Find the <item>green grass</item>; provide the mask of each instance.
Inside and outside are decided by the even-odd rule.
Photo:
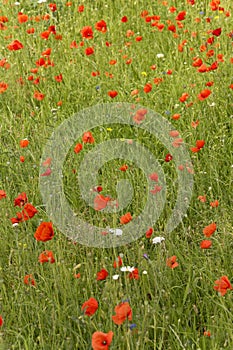
[[[233,144],[232,127],[232,64],[232,17],[227,17],[226,12],[231,10],[231,0],[221,1],[224,12],[211,10],[210,1],[197,1],[193,7],[185,1],[167,1],[168,6],[164,6],[161,1],[101,1],[84,1],[84,13],[77,12],[78,5],[74,0],[70,7],[65,6],[66,1],[56,1],[58,11],[51,13],[47,3],[25,0],[18,7],[11,1],[0,3],[0,16],[8,16],[7,30],[0,30],[1,54],[0,59],[5,58],[10,65],[9,69],[0,66],[0,82],[8,83],[8,89],[0,95],[0,190],[5,190],[7,197],[0,200],[0,310],[4,323],[0,330],[0,349],[50,350],[91,350],[92,333],[114,331],[111,349],[131,350],[174,350],[187,349],[216,350],[233,348],[233,303],[231,289],[222,297],[213,288],[215,281],[225,274],[233,284],[232,269],[233,229],[232,214],[232,175],[233,167],[232,148]],[[154,111],[170,122],[180,132],[191,158],[194,170],[194,186],[191,200],[185,219],[171,232],[166,232],[166,224],[175,205],[177,192],[177,164],[173,161],[166,163],[164,159],[169,150],[152,134],[135,126],[114,123],[91,129],[96,142],[92,145],[85,144],[80,154],[75,154],[72,149],[82,138],[75,140],[66,157],[62,171],[64,191],[67,201],[79,219],[99,227],[121,227],[119,217],[129,211],[136,218],[147,203],[149,187],[144,172],[130,159],[114,159],[105,163],[98,173],[98,185],[102,185],[104,194],[116,198],[118,180],[129,180],[134,191],[133,199],[127,207],[115,213],[99,212],[88,206],[81,197],[78,181],[79,167],[83,158],[98,145],[114,138],[137,141],[151,151],[163,170],[166,182],[166,202],[150,240],[143,234],[139,239],[119,247],[103,248],[88,247],[67,238],[53,222],[55,237],[46,243],[35,241],[34,233],[41,222],[51,220],[45,208],[39,186],[41,157],[52,132],[67,119],[86,108],[113,102],[137,104]],[[33,218],[13,227],[10,219],[22,209],[14,206],[14,200],[21,192],[26,192],[30,202],[39,210]],[[115,306],[128,298],[134,317],[118,327],[112,320]],[[224,62],[220,62],[217,70],[199,74],[193,65],[193,57],[200,57],[207,66],[217,60],[217,54],[223,54]],[[213,246],[207,250],[200,249],[200,242],[205,238],[201,230],[212,222],[217,222],[217,231],[210,237]],[[129,279],[128,273],[112,267],[119,254],[123,254],[123,266],[138,267],[140,279]],[[30,72],[46,48],[53,48],[50,58],[55,67],[39,67],[37,75]],[[148,10],[150,16],[158,14],[165,25],[162,33],[139,16],[143,10]],[[97,298],[100,307],[92,317],[82,314],[81,305],[91,297]],[[71,41],[82,42],[80,31],[86,25],[93,26],[94,40],[84,40],[84,47],[70,48]],[[182,28],[177,28],[177,39],[167,28],[167,19],[176,24],[177,13],[183,10],[187,12]],[[32,18],[50,13],[50,19],[19,24],[16,17],[20,11]],[[204,53],[199,49],[211,35],[210,31],[222,27],[222,33]],[[39,264],[38,255],[46,249],[53,251],[56,263]],[[47,41],[39,36],[51,25],[55,25],[57,33],[62,35],[62,40],[56,40],[52,33]],[[166,258],[176,254],[179,266],[172,270],[166,266]],[[7,45],[16,39],[23,43],[24,49],[9,52]],[[102,19],[106,20],[108,31],[104,34],[94,29],[95,23]],[[192,153],[189,147],[194,147],[197,140],[205,140],[205,145],[199,153]],[[206,100],[200,102],[196,96],[205,88],[213,91]],[[105,268],[109,274],[105,281],[96,281],[96,273]],[[24,277],[32,273],[36,283],[36,287],[24,285]],[[165,241],[157,245],[152,244],[152,238],[164,235]],[[86,56],[83,49],[94,45],[95,55]],[[42,101],[37,101],[33,96],[36,90],[46,95]],[[28,148],[20,148],[19,141],[26,138],[30,141]],[[30,75],[41,78],[37,86],[27,79]],[[190,95],[185,104],[178,100],[184,91]],[[153,90],[146,94],[142,89],[150,81]],[[108,95],[109,90],[116,90],[119,94],[112,100]],[[218,208],[212,208],[209,203],[216,199],[220,202]],[[178,52],[178,45],[187,39],[183,52]],[[35,28],[35,34],[29,35],[25,30],[30,26]],[[53,78],[62,72],[63,80],[60,84]],[[130,168],[125,172],[120,172],[119,167],[125,163]],[[214,56],[206,59],[206,51],[214,49]],[[198,196],[206,194],[206,203],[199,202]],[[190,124],[197,119],[200,123],[195,130]],[[133,89],[140,89],[138,96],[130,96]],[[182,115],[178,121],[171,118],[176,112]],[[158,86],[153,83],[154,78],[164,79]],[[120,22],[123,15],[128,17],[128,23]],[[177,7],[175,14],[168,11],[171,6]],[[131,29],[135,34],[129,38],[125,35]],[[100,76],[93,77],[90,73],[100,71]],[[205,329],[211,332],[211,337],[204,336]],[[79,271],[82,277],[76,279],[73,275]],[[139,34],[143,37],[142,41],[134,41]],[[20,85],[17,81],[21,76],[25,84]],[[108,63],[113,59],[118,60],[114,66]],[[24,164],[19,161],[20,155],[25,157]],[[137,327],[130,331],[129,326],[134,323]],[[204,85],[213,80],[213,87]],[[111,47],[106,47],[105,41],[112,43]],[[118,281],[111,278],[119,273]],[[124,63],[128,59],[133,59],[131,64]],[[113,74],[113,78],[107,77],[106,72]],[[150,259],[144,259],[143,254],[147,254]],[[156,57],[163,52],[164,58]],[[170,68],[172,75],[165,74]],[[156,70],[149,68],[155,64]],[[210,24],[205,20],[211,18]]]

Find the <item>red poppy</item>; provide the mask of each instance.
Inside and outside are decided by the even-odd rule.
[[[198,195],[198,200],[200,200],[200,202],[205,203],[206,201],[206,195],[202,196],[201,194],[199,197]]]
[[[104,195],[98,194],[94,199],[94,209],[98,211],[103,210],[107,205],[110,200],[110,197],[105,197]]]
[[[198,99],[201,101],[207,98],[211,93],[211,91],[207,89],[203,90],[202,90],[198,96]]]
[[[118,94],[118,92],[114,90],[112,91],[108,91],[108,96],[112,97],[110,98],[115,98]]]
[[[52,222],[42,222],[37,229],[34,235],[34,236],[38,242],[39,241],[45,242],[50,240],[54,237],[54,233],[53,229]]]
[[[93,350],[109,350],[109,347],[112,341],[113,335],[114,333],[111,331],[110,331],[107,333],[105,333],[97,331],[98,332],[94,332],[92,336],[92,346]]]
[[[171,154],[167,154],[165,157],[165,162],[170,162],[173,158]]]
[[[60,74],[54,77],[54,79],[58,82],[62,82],[63,79],[62,74]]]
[[[51,3],[50,2],[49,7],[52,12],[55,12],[57,9],[57,7],[55,3]]]
[[[219,204],[218,200],[214,200],[216,201],[210,202],[210,206],[214,208],[218,207],[219,205]]]
[[[155,194],[161,191],[162,190],[162,186],[155,185],[154,188],[155,189],[150,190],[150,193]]]
[[[123,262],[120,256],[119,257],[118,255],[117,260],[114,261],[113,266],[114,268],[121,267],[123,264]]]
[[[87,316],[91,316],[97,311],[98,307],[98,303],[96,299],[91,297],[92,298],[90,298],[85,302],[83,304],[81,308]]]
[[[144,89],[143,89],[145,93],[149,93],[152,89],[152,84],[148,83],[144,86]]]
[[[33,217],[34,217],[34,215],[38,213],[37,209],[31,204],[30,203],[26,203],[24,206],[22,213],[25,221]]]
[[[177,257],[175,256],[173,256],[169,258],[166,260],[166,265],[171,268],[173,269],[175,268],[179,265],[177,261],[176,262]]]
[[[179,99],[181,103],[182,101],[182,103],[186,101],[189,96],[189,94],[187,93],[183,93],[181,97]]]
[[[29,274],[25,276],[24,279],[24,284],[29,285],[35,286],[36,284],[35,280],[34,279],[32,274]]]
[[[22,49],[24,47],[22,43],[20,41],[16,40],[15,40],[12,42],[7,46],[10,51],[16,51]]]
[[[105,33],[107,30],[107,25],[105,21],[103,20],[101,20],[95,24],[95,29],[103,33]]]
[[[4,322],[3,319],[3,318],[0,314],[0,327],[2,327]]]
[[[220,28],[218,28],[212,31],[212,33],[213,35],[218,37],[219,35],[220,37],[222,29]]]
[[[51,168],[48,167],[45,172],[40,175],[41,176],[45,177],[46,176],[50,176],[52,172]]]
[[[20,140],[20,146],[21,148],[25,148],[29,145],[29,141],[26,139],[22,139],[24,140]]]
[[[14,200],[14,206],[18,206],[21,207],[25,205],[26,202],[27,204],[28,199],[26,194],[27,193],[23,192],[17,196]]]
[[[125,224],[129,223],[132,219],[131,213],[129,212],[125,214],[126,215],[121,216],[120,221],[121,224]]]
[[[132,320],[132,310],[128,302],[125,302],[120,304],[115,307],[115,311],[116,315],[112,316],[112,319],[115,324],[120,325],[127,319],[130,320]]]
[[[223,296],[226,294],[228,289],[231,290],[233,289],[233,288],[227,276],[222,276],[220,279],[215,281],[215,286],[213,288],[217,291]]]
[[[153,181],[158,182],[158,174],[157,173],[153,173],[149,175],[149,179]]]
[[[209,331],[204,331],[203,335],[209,337],[211,337],[211,332]]]
[[[37,91],[36,92],[35,90],[34,95],[33,97],[39,101],[42,101],[44,99],[45,95],[44,94]]]
[[[211,247],[212,243],[210,240],[203,240],[200,244],[201,249],[207,249]]]
[[[4,190],[0,190],[0,200],[4,198],[6,198],[6,192]]]
[[[216,231],[217,227],[216,223],[211,223],[210,225],[206,226],[203,230],[203,234],[207,237],[209,237]]]
[[[108,275],[108,271],[104,269],[100,270],[98,273],[97,271],[97,275],[96,280],[105,280],[106,279]]]
[[[133,117],[134,123],[135,121],[138,125],[139,124],[145,119],[145,115],[147,114],[147,109],[139,109]],[[131,94],[132,96],[132,93]]]
[[[123,165],[118,169],[124,172],[127,171],[128,167],[125,163],[124,165]]]
[[[91,26],[86,26],[81,29],[81,34],[83,38],[88,39],[93,39],[93,31]]]
[[[0,82],[0,94],[6,91],[8,87],[8,86],[9,85],[4,82]]]
[[[28,16],[23,14],[24,13],[20,12],[18,14],[18,22],[21,23],[19,24],[24,23],[28,21]]]
[[[89,47],[85,49],[85,54],[88,56],[94,54],[94,48],[93,47]]]
[[[48,250],[46,250],[40,254],[38,259],[40,263],[44,263],[48,262],[52,264],[53,263],[55,263],[55,259],[53,255],[53,252]]]
[[[123,16],[121,19],[121,22],[124,23],[128,22],[128,20],[127,16]]]
[[[81,143],[80,143],[76,144],[76,145],[74,149],[74,151],[76,154],[80,152],[82,149],[83,148]]]
[[[78,5],[78,12],[82,13],[84,10],[84,5],[80,5],[79,7]]]
[[[180,11],[176,17],[176,20],[179,21],[180,21],[184,20],[186,15],[186,11],[181,11],[181,13]]]
[[[139,277],[139,272],[137,268],[135,268],[131,273],[130,271],[129,278],[132,279],[137,279],[138,281]]]
[[[93,136],[91,132],[89,130],[87,133],[86,131],[83,135],[82,140],[84,143],[88,143],[93,144],[95,141]]]
[[[203,140],[197,140],[196,142],[196,146],[198,149],[202,149],[204,147],[205,143],[205,141]]]

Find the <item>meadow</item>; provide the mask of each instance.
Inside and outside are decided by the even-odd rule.
[[[128,0],[40,1],[30,0],[19,1],[1,0],[0,5],[0,167],[0,350],[31,350],[181,350],[233,350],[233,267],[232,263],[233,233],[232,208],[233,148],[233,9],[231,0]],[[54,146],[45,150],[54,132],[73,117],[78,116],[64,130]],[[108,124],[104,114],[105,106],[110,115]],[[60,170],[60,156],[67,150]],[[144,223],[140,226],[141,214],[145,209]],[[86,191],[80,190],[80,176]],[[94,158],[86,158],[97,149]],[[61,185],[63,196],[55,185]],[[82,130],[77,138],[74,130]],[[86,223],[79,227],[76,220]],[[115,153],[117,147],[125,151]],[[88,159],[87,168],[82,165]],[[178,211],[173,214],[177,203]],[[69,205],[70,211],[63,204]]]

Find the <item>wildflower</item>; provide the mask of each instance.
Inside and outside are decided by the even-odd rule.
[[[170,162],[173,158],[171,154],[167,154],[165,157],[165,162]]]
[[[206,195],[202,196],[201,194],[199,197],[198,195],[198,200],[199,198],[200,202],[205,203],[206,201]]]
[[[77,154],[78,153],[82,150],[83,146],[82,148],[82,144],[78,143],[78,145],[77,143],[74,149],[74,152]]]
[[[91,26],[86,26],[82,28],[81,33],[82,37],[86,39],[93,39],[93,31]]]
[[[40,254],[38,259],[40,263],[44,263],[48,262],[52,264],[55,263],[55,259],[53,255],[53,252],[48,250],[46,250]]]
[[[189,96],[189,94],[187,93],[183,93],[181,97],[179,98],[180,102],[184,103],[187,99]]]
[[[22,139],[24,140],[20,140],[20,146],[21,148],[25,148],[29,145],[29,141],[26,139]]]
[[[171,268],[173,269],[177,267],[179,265],[178,262],[176,262],[177,257],[175,256],[173,256],[169,258],[166,260],[166,265]]]
[[[120,325],[127,319],[131,321],[132,319],[132,310],[128,302],[123,302],[115,307],[115,311],[116,315],[112,316],[112,319],[115,324]]]
[[[201,249],[207,249],[211,247],[212,243],[210,240],[203,240],[200,244]]]
[[[24,284],[29,285],[35,286],[36,284],[35,280],[34,279],[32,274],[29,274],[25,276],[24,279]]]
[[[158,174],[157,173],[153,173],[149,175],[149,179],[153,181],[158,182]]]
[[[154,231],[153,228],[150,227],[146,232],[146,238],[150,238],[152,235]]]
[[[0,82],[0,94],[6,91],[8,87],[8,86],[9,85],[4,82]]]
[[[89,47],[85,49],[85,54],[88,56],[92,55],[93,53],[94,55],[94,48],[93,47]]]
[[[219,203],[218,200],[214,200],[216,201],[210,202],[210,206],[214,208],[218,207]]]
[[[34,235],[34,236],[38,242],[39,241],[45,242],[50,240],[54,237],[54,233],[52,225],[52,222],[42,222],[37,229]]]
[[[16,51],[22,49],[24,46],[23,45],[20,41],[16,40],[14,40],[14,41],[10,43],[7,47],[10,51]]]
[[[83,135],[82,140],[84,143],[88,143],[93,144],[95,141],[93,136],[91,132],[89,130],[87,133],[86,131]]]
[[[143,89],[145,93],[149,93],[152,89],[152,85],[149,83],[147,83],[144,87],[144,89]]]
[[[110,200],[110,197],[108,196],[104,197],[106,196],[99,194],[94,198],[94,209],[97,211],[103,210],[107,205]]]
[[[152,243],[154,244],[158,244],[165,240],[165,238],[163,237],[155,237],[152,239]]]
[[[227,292],[228,289],[231,290],[233,289],[232,285],[231,285],[229,280],[227,276],[222,276],[220,279],[215,281],[215,286],[213,288],[221,294],[221,296],[224,296]]]
[[[25,205],[25,204],[28,200],[27,196],[25,192],[23,192],[17,196],[14,200],[14,206],[18,206],[21,207]]]
[[[208,97],[211,93],[211,91],[207,89],[203,90],[202,90],[198,96],[198,98],[201,102],[202,101]]]
[[[211,223],[210,225],[206,226],[203,230],[203,234],[207,237],[209,237],[216,231],[217,227],[216,223]]]
[[[118,169],[124,172],[128,169],[128,166],[125,164],[123,165]]]
[[[103,33],[105,33],[107,30],[107,25],[105,21],[103,20],[101,20],[95,24],[95,29]]]
[[[118,255],[117,260],[114,261],[113,266],[114,268],[119,267],[121,267],[123,263],[121,257],[119,256]]]
[[[0,200],[4,198],[6,198],[6,192],[4,190],[0,190]]]
[[[91,297],[92,298],[90,298],[85,302],[83,304],[81,308],[87,316],[91,316],[97,311],[98,307],[98,303],[96,299]]]
[[[28,220],[30,218],[34,217],[35,214],[39,212],[37,210],[32,204],[28,203],[24,206],[22,213],[24,217],[24,220]]]
[[[104,269],[100,270],[98,273],[97,271],[97,275],[96,280],[105,280],[106,279],[108,275],[108,271]]]
[[[108,96],[112,98],[115,98],[118,94],[118,92],[114,90],[110,91],[108,91]]]
[[[109,350],[109,347],[111,344],[114,332],[110,331],[107,333],[105,333],[97,331],[98,332],[94,332],[92,336],[92,346],[93,350]]]
[[[129,223],[132,219],[131,213],[129,212],[125,214],[126,215],[121,216],[120,221],[121,224],[125,224]]]
[[[139,272],[137,268],[135,268],[131,273],[130,271],[129,278],[132,279],[139,279]]]
[[[4,322],[3,319],[2,315],[0,315],[0,327],[2,327]]]

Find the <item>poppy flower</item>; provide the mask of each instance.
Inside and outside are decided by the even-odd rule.
[[[24,219],[25,221],[29,219],[30,218],[34,217],[34,215],[38,213],[37,209],[31,204],[30,203],[26,203],[24,206],[22,213],[24,217]]]
[[[20,140],[20,146],[21,148],[25,148],[29,145],[29,141],[26,139],[22,139],[24,140]]]
[[[91,316],[97,311],[98,307],[98,303],[96,299],[91,297],[92,298],[90,298],[85,302],[83,304],[81,308],[87,316]]]
[[[34,96],[33,97],[39,101],[42,101],[44,99],[45,95],[44,94],[37,91],[35,93],[34,91]]]
[[[162,186],[155,185],[154,188],[155,189],[150,190],[150,193],[155,194],[161,191],[162,190]]]
[[[44,173],[43,173],[39,175],[43,177],[51,175],[52,171],[51,168],[48,167]]]
[[[221,35],[222,29],[220,28],[218,28],[212,31],[212,35],[217,36],[217,37]]]
[[[173,269],[175,268],[179,265],[177,261],[176,262],[177,257],[175,256],[173,256],[169,258],[166,260],[166,265],[171,268]]]
[[[6,91],[8,87],[8,86],[9,85],[4,82],[0,82],[0,94]]]
[[[144,87],[144,89],[143,89],[145,93],[149,93],[152,89],[152,85],[149,83],[147,83]]]
[[[209,237],[216,231],[217,227],[216,223],[211,223],[210,225],[206,226],[203,230],[203,234],[207,237]]]
[[[149,179],[153,181],[158,182],[158,174],[157,173],[153,173],[149,175]]]
[[[40,263],[44,263],[48,262],[52,264],[53,263],[55,263],[55,259],[53,255],[53,252],[48,250],[46,250],[40,254],[38,259]]]
[[[219,203],[218,200],[214,200],[216,201],[210,202],[210,206],[214,208],[218,207]]]
[[[205,331],[204,330],[203,335],[207,337],[211,337],[211,332],[209,331]]]
[[[29,285],[35,286],[36,284],[35,280],[34,279],[32,274],[29,274],[25,276],[24,279],[24,284]]]
[[[131,213],[129,212],[125,214],[126,215],[121,216],[120,221],[121,224],[125,224],[129,223],[132,219]]]
[[[99,194],[94,198],[94,209],[97,211],[103,210],[107,205],[110,200],[110,197],[108,196],[104,197],[106,196]]]
[[[78,12],[81,13],[84,11],[84,5],[80,5],[79,7],[78,5]]]
[[[165,162],[170,162],[173,158],[171,154],[167,154],[165,157]]]
[[[133,117],[134,122],[138,124],[140,124],[145,118],[146,113],[147,115],[147,109],[139,109]],[[132,96],[132,93],[131,94]]]
[[[230,290],[232,290],[233,288],[227,276],[222,276],[220,279],[215,281],[215,286],[213,288],[221,294],[221,296],[224,296],[227,292],[228,288]]]
[[[3,318],[0,314],[0,327],[2,327],[4,322],[3,319]]]
[[[210,240],[203,240],[200,244],[201,249],[207,249],[211,247],[212,243]]]
[[[6,192],[4,190],[0,190],[0,200],[4,198],[6,198]]]
[[[18,206],[21,207],[25,205],[25,204],[28,200],[27,196],[25,192],[23,192],[17,196],[14,200],[14,206]]]
[[[108,91],[108,96],[112,98],[115,98],[118,94],[118,92],[114,90],[112,91]]]
[[[189,96],[189,94],[187,93],[183,93],[181,97],[179,98],[180,102],[184,103],[187,99]]]
[[[198,96],[198,99],[201,101],[207,98],[211,93],[211,91],[207,89],[203,90],[202,90]]]
[[[88,143],[93,144],[95,141],[93,136],[91,132],[89,130],[87,133],[86,131],[83,135],[82,140],[84,143]]]
[[[83,146],[82,148],[82,144],[78,143],[78,145],[77,143],[74,149],[74,152],[77,154],[78,153],[82,150]]]
[[[127,16],[123,16],[121,19],[121,22],[124,23],[128,22],[128,20]]]
[[[92,346],[93,350],[109,350],[109,347],[111,344],[114,332],[110,331],[107,333],[105,333],[97,331],[98,332],[94,332],[92,336]]]
[[[150,227],[146,232],[146,238],[150,238],[152,235],[154,231],[153,228]]]
[[[38,242],[39,241],[45,242],[50,240],[54,237],[54,233],[53,229],[52,222],[42,222],[37,229],[34,235],[34,236]]]
[[[201,194],[199,197],[198,195],[198,200],[200,200],[200,202],[205,203],[206,201],[206,195],[202,196]]]
[[[105,21],[103,20],[101,20],[95,24],[95,29],[103,33],[105,33],[107,30],[107,25]]]
[[[139,277],[139,272],[137,268],[135,268],[131,273],[130,271],[129,278],[132,279],[137,279],[138,281]]]
[[[196,147],[200,149],[202,149],[204,147],[205,143],[205,141],[203,140],[197,140],[196,143]]]
[[[96,280],[105,280],[106,279],[108,275],[108,271],[104,269],[100,270],[98,273],[97,271],[97,275]]]
[[[180,118],[180,114],[177,113],[173,115],[172,118],[174,120],[179,120]]]
[[[121,267],[123,263],[123,262],[120,256],[119,257],[118,255],[117,260],[114,261],[113,266],[114,268]]]
[[[51,3],[50,2],[49,7],[52,12],[55,12],[57,9],[57,7],[55,3]]]
[[[124,172],[128,169],[128,166],[125,164],[123,165],[118,169]]]
[[[88,39],[93,39],[93,31],[91,26],[86,26],[81,29],[81,34],[83,38]]]
[[[120,325],[127,319],[131,321],[132,319],[132,310],[128,302],[123,302],[115,307],[115,311],[116,315],[112,316],[112,319],[115,324]]]
[[[16,51],[22,49],[24,46],[23,45],[20,41],[16,40],[14,40],[14,41],[10,43],[7,47],[10,51]]]
[[[85,54],[88,56],[94,54],[94,48],[93,47],[89,47],[85,49]]]
[[[176,20],[179,21],[180,21],[184,20],[186,15],[186,11],[181,11],[181,13],[180,11],[176,17]]]
[[[63,79],[62,74],[60,74],[54,77],[54,79],[58,82],[62,82]]]
[[[24,14],[21,12],[19,12],[18,15],[18,22],[21,23],[19,24],[24,23],[28,21],[28,16]]]

